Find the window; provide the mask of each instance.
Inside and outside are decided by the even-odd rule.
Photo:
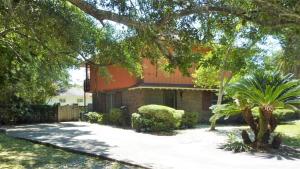
[[[77,103],[82,103],[83,101],[82,97],[81,99],[80,97],[78,100],[77,98]]]
[[[120,92],[110,92],[112,93],[107,93],[106,96],[105,101],[106,103],[105,112],[111,112],[109,111],[113,108],[120,108],[122,105],[122,93]]]
[[[207,91],[203,91],[202,100],[202,107],[203,105],[202,109],[206,111],[210,111],[210,108],[209,110],[210,106],[211,106],[217,103],[217,95],[211,92]]]
[[[165,90],[163,93],[163,102],[165,106],[171,107],[176,109],[177,107],[177,91],[171,90]]]
[[[64,98],[60,98],[59,101],[61,103],[65,103],[66,101],[66,99]]]

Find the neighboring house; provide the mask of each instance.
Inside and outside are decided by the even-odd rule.
[[[58,103],[60,103],[60,105],[70,105],[77,104],[80,106],[84,106],[84,92],[83,87],[71,87],[66,91],[62,93],[57,96],[53,97],[50,100],[49,98],[48,104],[51,105]],[[90,93],[86,93],[86,105],[91,104],[92,104],[92,94]]]
[[[173,73],[168,73],[159,69],[156,65],[151,64],[150,60],[144,59],[143,62],[143,79],[140,79],[129,73],[127,69],[116,65],[111,65],[107,67],[112,77],[112,78],[109,82],[104,78],[99,75],[97,67],[91,65],[87,72],[88,76],[86,81],[86,90],[93,94],[93,111],[108,113],[112,107],[113,108],[123,106],[123,105],[128,107],[130,113],[136,112],[138,107],[148,104],[156,104],[163,105],[192,112],[199,112],[199,121],[207,121],[211,115],[209,108],[213,102],[216,102],[215,90],[207,89],[195,88],[191,77],[183,76],[177,68]]]

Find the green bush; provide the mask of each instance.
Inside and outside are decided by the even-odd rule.
[[[226,143],[220,146],[220,148],[225,150],[228,151],[232,151],[236,153],[243,152],[248,152],[254,150],[250,146],[243,143],[242,140],[239,139],[236,135],[236,133],[229,133],[228,135],[228,139]]]
[[[141,124],[142,119],[141,121],[141,115],[137,113],[133,113],[131,116],[131,127],[135,129],[139,132],[142,127],[142,122]]]
[[[91,123],[105,124],[104,123],[104,115],[100,113],[94,112],[89,112],[87,115],[87,120]]]
[[[42,123],[49,122],[56,122],[57,119],[55,118],[57,113],[57,105],[52,105],[54,106],[48,105],[33,105],[27,102],[25,102],[21,100],[16,101],[6,105],[2,105],[0,102],[0,124],[7,124],[11,125],[18,124]]]
[[[197,112],[184,112],[184,114],[183,114],[180,127],[183,128],[192,128],[196,126],[198,122],[199,113]]]
[[[111,109],[111,110],[107,116],[107,120],[108,124],[119,126],[124,126],[125,124],[125,117],[124,117],[122,112],[121,110],[117,108],[115,108]]]
[[[138,113],[134,113],[132,116],[132,127],[138,131],[147,132],[169,132],[175,129],[178,124],[180,124],[180,116],[181,112],[176,112],[176,110],[172,108],[166,106],[156,105],[144,105],[146,106],[142,106],[138,109]]]
[[[182,121],[183,115],[184,117],[185,111],[183,110],[175,110],[175,113],[174,111],[173,115],[175,119],[175,126],[176,128],[180,128]]]

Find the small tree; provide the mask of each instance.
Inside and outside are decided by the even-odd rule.
[[[244,77],[237,82],[229,86],[226,90],[228,94],[236,101],[231,103],[217,106],[213,106],[213,112],[215,113],[211,120],[215,120],[224,116],[229,116],[241,113],[244,119],[252,130],[255,136],[253,142],[246,131],[241,132],[245,144],[249,144],[256,148],[262,148],[269,147],[271,133],[275,130],[277,123],[276,113],[285,110],[292,111],[297,108],[293,106],[300,103],[300,80],[293,80],[293,75],[289,74],[284,76],[278,72],[258,72]],[[280,135],[275,135],[271,143],[273,148],[278,148],[281,142]]]
[[[217,88],[218,90],[217,97],[218,95],[217,105],[221,105],[223,100],[224,90],[232,80],[233,78],[235,79],[241,76],[249,63],[250,58],[254,56],[257,51],[257,49],[253,47],[237,47],[230,43],[226,45],[213,45],[212,51],[205,56],[200,62],[200,66],[197,70],[193,75],[194,83],[198,86],[206,88]],[[212,120],[211,123],[211,130],[215,130],[216,121]]]

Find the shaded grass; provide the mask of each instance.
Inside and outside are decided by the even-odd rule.
[[[283,124],[277,126],[276,131],[277,132],[282,134],[283,138],[283,143],[289,146],[296,147],[296,148],[300,148],[300,120],[296,120],[298,121],[294,121]]]
[[[136,168],[138,167],[128,166],[117,162],[113,162],[108,160],[104,160],[100,158],[83,155],[69,152],[59,149],[29,142],[30,141],[21,140],[9,137],[3,134],[0,134],[0,168],[18,169],[29,168],[53,168],[57,169],[64,168],[98,168],[117,169]]]

